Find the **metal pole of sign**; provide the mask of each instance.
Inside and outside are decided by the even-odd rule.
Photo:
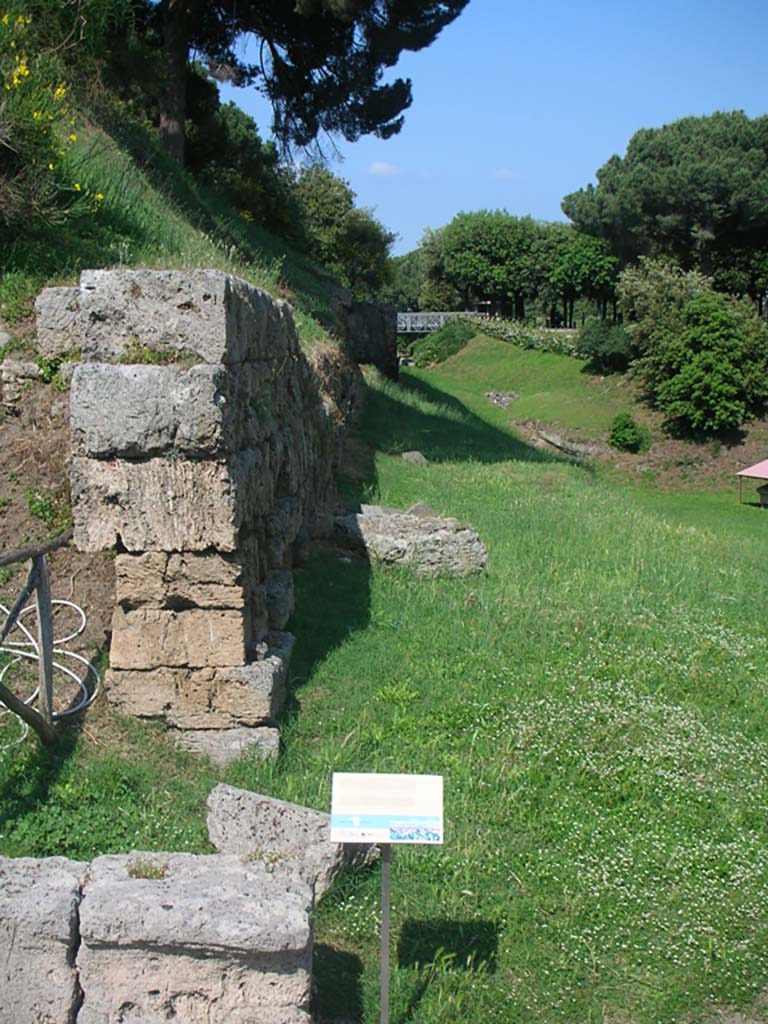
[[[391,844],[381,844],[382,860],[381,891],[382,908],[381,927],[380,986],[381,1024],[388,1024],[389,1018],[389,978],[390,970],[389,966],[390,926],[390,899],[391,877],[390,871],[391,857]]]

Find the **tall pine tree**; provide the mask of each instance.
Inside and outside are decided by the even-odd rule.
[[[178,159],[183,160],[187,62],[191,53],[206,62],[213,75],[256,87],[270,100],[274,114],[273,133],[283,149],[308,146],[323,132],[353,140],[370,133],[385,139],[399,131],[412,97],[409,79],[382,83],[384,69],[395,66],[402,51],[418,51],[430,45],[444,27],[457,17],[469,0],[288,0],[162,0],[158,6],[167,73],[161,98],[160,127],[166,149]],[[234,45],[241,36],[253,36],[258,42],[258,61],[247,65],[235,55]]]

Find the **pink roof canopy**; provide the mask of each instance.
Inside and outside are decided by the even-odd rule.
[[[768,458],[757,463],[752,466],[737,472],[737,476],[751,478],[768,480]]]

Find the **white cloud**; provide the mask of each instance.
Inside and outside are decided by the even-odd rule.
[[[504,166],[495,171],[495,179],[503,181],[508,181],[513,179],[513,175],[511,170],[508,167]]]
[[[396,165],[381,161],[374,161],[368,166],[368,173],[374,176],[389,177],[393,177],[400,174],[400,168]]]

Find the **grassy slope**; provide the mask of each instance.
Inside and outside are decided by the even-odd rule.
[[[80,195],[103,195],[103,200],[80,203],[61,224],[20,235],[0,262],[0,316],[11,324],[31,316],[35,294],[47,284],[75,280],[81,269],[116,265],[162,267],[215,267],[235,273],[275,295],[291,300],[296,310],[299,332],[305,348],[329,339],[321,323],[329,324],[333,318],[328,293],[328,278],[307,259],[255,223],[245,220],[221,195],[199,183],[163,153],[153,133],[140,125],[122,122],[119,139],[84,121],[78,129],[78,142],[66,153],[66,175],[81,188]]]
[[[598,384],[585,372],[586,362],[549,353],[521,349],[482,335],[445,362],[427,373],[426,379],[461,399],[471,411],[502,427],[512,414],[518,418],[532,418],[559,423],[565,427],[581,428],[588,433],[607,432],[615,413],[626,410],[630,401],[623,379],[618,375],[605,378]],[[510,410],[496,409],[487,415],[484,394],[489,391],[515,391],[519,396]],[[413,375],[422,376],[418,370]]]

